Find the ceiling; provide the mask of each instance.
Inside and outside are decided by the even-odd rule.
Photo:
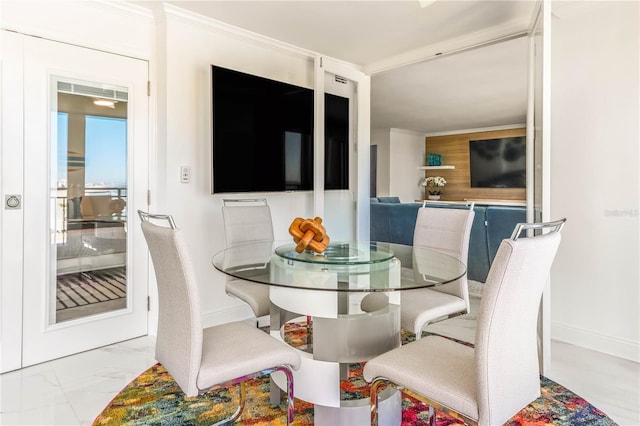
[[[187,1],[167,1],[177,7],[314,52],[359,66],[366,73],[371,75],[371,127],[399,128],[424,133],[430,133],[525,123],[526,114],[527,60],[527,37],[520,37],[529,26],[535,5],[533,1],[436,0],[423,8],[418,0],[340,1]],[[144,6],[146,2],[136,2]]]
[[[526,123],[527,102],[527,37],[519,38],[460,53],[397,68],[374,75],[371,80],[371,121],[373,127],[406,129],[424,133],[431,133],[473,129]]]

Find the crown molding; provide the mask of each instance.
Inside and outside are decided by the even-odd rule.
[[[195,13],[186,10],[174,5],[163,3],[163,8],[165,12],[167,19],[172,19],[176,21],[186,23],[191,25],[196,24],[202,28],[214,32],[234,36],[239,39],[252,42],[259,45],[284,51],[312,60],[319,55],[316,53],[263,35],[238,27]]]
[[[416,49],[376,62],[364,67],[364,71],[368,74],[374,74],[416,63],[462,52],[522,37],[527,35],[527,23],[521,19],[519,20],[513,20],[507,23],[440,43],[433,44]]]

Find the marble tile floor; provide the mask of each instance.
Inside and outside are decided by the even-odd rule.
[[[155,338],[148,336],[127,341],[0,375],[0,425],[90,425],[94,419],[120,390],[143,371],[155,363],[154,354]]]
[[[97,415],[122,388],[139,374],[154,363],[154,337],[146,336],[0,375],[0,425],[90,425]],[[640,364],[555,341],[552,344],[552,368],[547,376],[575,392],[603,411],[621,426],[640,426]],[[479,299],[472,297],[471,314],[432,325],[428,330],[471,342],[475,333],[475,316]]]

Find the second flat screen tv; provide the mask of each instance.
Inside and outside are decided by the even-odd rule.
[[[471,188],[526,188],[526,144],[524,136],[514,137],[480,140],[469,140]]]
[[[313,90],[235,71],[212,65],[212,91],[213,193],[284,191],[313,190]]]

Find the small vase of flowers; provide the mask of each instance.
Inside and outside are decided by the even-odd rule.
[[[430,176],[422,180],[422,186],[426,187],[428,194],[428,198],[432,200],[439,200],[442,193],[442,189],[446,185],[446,181],[443,177],[439,176],[434,177]]]

